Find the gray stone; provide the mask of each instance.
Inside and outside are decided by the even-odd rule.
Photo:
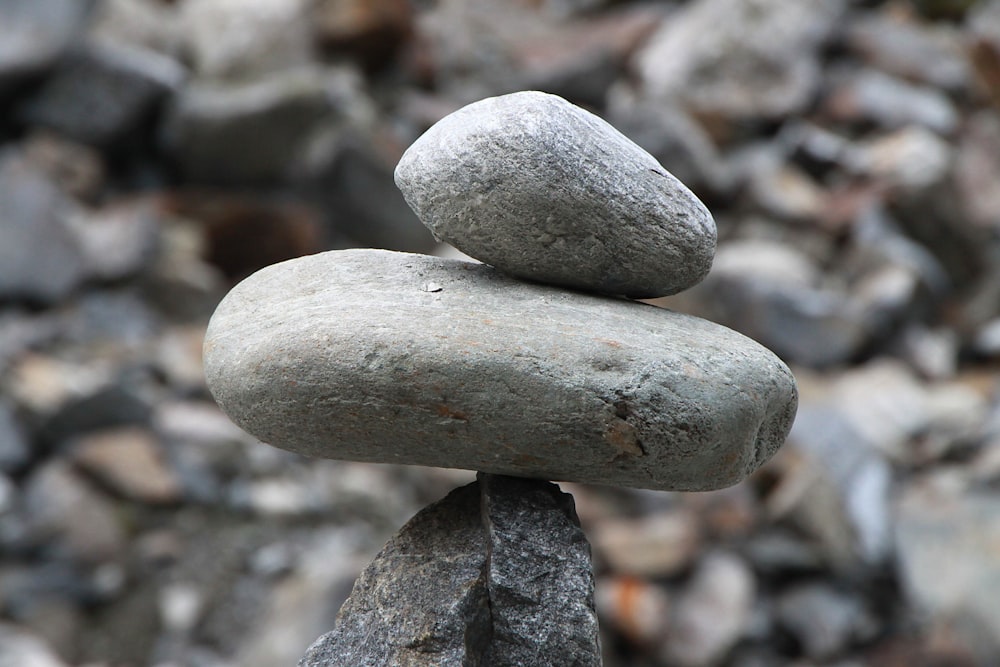
[[[27,354],[18,359],[4,379],[3,389],[13,400],[30,428],[37,429],[36,437],[47,447],[92,430],[119,425],[142,424],[148,422],[151,412],[152,388],[149,372],[140,362],[126,363],[110,358],[93,358],[70,361],[44,354]]]
[[[1000,118],[994,113],[986,111],[971,115],[967,120],[958,147],[954,169],[955,187],[958,192],[958,199],[972,226],[995,230],[1000,229],[1000,192],[992,186],[1000,177]]]
[[[825,660],[840,654],[856,642],[869,640],[875,637],[880,629],[877,620],[861,599],[839,591],[821,583],[799,585],[782,594],[777,603],[777,615],[781,624],[792,634],[803,648],[806,655],[815,660]]]
[[[194,37],[183,23],[179,4],[163,4],[157,0],[102,0],[95,6],[87,31],[88,39],[105,43],[131,46],[151,50],[187,62],[191,61],[183,47]],[[187,11],[191,3],[184,3],[183,8]]]
[[[89,3],[78,0],[36,0],[29,2],[18,0],[0,0],[0,23],[3,27],[3,38],[0,42],[0,95],[51,67],[70,43],[76,32],[83,24],[89,8]]]
[[[750,621],[756,590],[754,575],[745,562],[735,555],[716,551],[703,559],[683,593],[673,613],[672,624],[661,652],[661,660],[665,663],[682,667],[708,667],[719,664],[746,631]]]
[[[1000,503],[995,493],[988,490],[963,491],[963,482],[951,479],[947,472],[939,471],[921,482],[910,486],[899,498],[895,514],[896,553],[899,559],[899,575],[905,598],[912,606],[928,615],[935,624],[952,624],[962,636],[972,639],[980,655],[994,657],[1000,652],[1000,599],[996,594],[1000,573],[996,556],[996,545],[1000,539]]]
[[[430,252],[437,245],[433,237],[414,214],[393,182],[393,164],[395,156],[388,160],[376,150],[377,142],[369,137],[350,136],[341,141],[326,165],[316,169],[309,180],[307,196],[329,215],[331,230],[348,237],[352,245],[415,252]]]
[[[0,665],[6,666],[31,667],[66,667],[66,663],[62,661],[48,643],[25,628],[3,622],[0,626]]]
[[[395,169],[396,182],[410,206],[437,237],[469,255],[514,276],[562,286],[637,297],[651,297],[677,293],[699,282],[711,267],[717,232],[711,215],[698,198],[645,151],[601,119],[555,96],[537,92],[523,92],[477,101],[442,119],[410,146]]]
[[[915,85],[874,70],[861,70],[840,73],[827,105],[836,116],[849,121],[870,120],[884,127],[896,129],[912,125],[919,125],[939,133],[946,134],[953,132],[959,124],[959,115],[956,108],[944,93],[934,88]]]
[[[183,3],[179,11],[178,23],[190,57],[199,78],[208,79],[246,80],[307,64],[311,59],[313,47],[307,10],[308,0],[191,0]]]
[[[879,136],[861,144],[858,167],[868,176],[880,179],[910,196],[920,194],[941,183],[948,177],[954,153],[953,147],[931,131],[919,126],[911,125],[887,135]]]
[[[320,128],[333,121],[334,113],[330,97],[330,77],[322,70],[309,67],[293,69],[248,83],[232,84],[195,83],[185,88],[167,114],[163,135],[164,144],[186,177],[216,183],[264,182],[281,179],[294,170],[302,160],[308,141]]]
[[[923,248],[897,233],[872,233],[871,238],[858,239],[847,257],[853,265],[849,281],[842,281],[842,274],[821,270],[816,259],[786,243],[761,239],[732,241],[720,246],[712,274],[691,293],[700,298],[693,308],[696,313],[733,328],[765,345],[790,362],[821,367],[847,362],[872,344],[888,336],[898,324],[917,313],[924,285],[938,280],[937,264]]]
[[[907,80],[922,82],[951,91],[967,89],[972,80],[966,37],[958,27],[942,21],[932,22],[920,20],[914,16],[902,17],[887,7],[879,13],[856,13],[845,35],[848,46],[872,65]]]
[[[29,442],[24,429],[21,425],[11,405],[6,399],[0,398],[0,472],[8,473],[20,469],[30,461],[31,453]]]
[[[104,485],[107,489],[120,496],[149,504],[169,504],[179,501],[181,490],[177,475],[165,459],[164,448],[151,432],[139,428],[125,427],[99,431],[77,439],[70,445],[70,457],[76,466]]]
[[[335,628],[312,645],[298,667],[337,667],[344,665],[464,666],[469,665],[601,665],[589,548],[575,515],[572,498],[549,483],[484,475],[479,481],[458,489],[416,515],[388,543],[363,572],[339,614]]]
[[[717,324],[628,300],[575,293],[513,280],[486,265],[376,250],[345,250],[299,258],[264,269],[241,283],[223,300],[210,322],[205,345],[206,378],[216,401],[237,424],[265,442],[311,456],[460,468],[541,478],[660,489],[703,490],[736,484],[771,456],[785,438],[798,404],[794,379],[785,365],[763,347]]]
[[[702,296],[699,313],[733,328],[766,345],[784,358],[797,363],[820,366],[843,362],[851,357],[868,339],[867,324],[844,290],[821,285],[822,273],[810,257],[784,243],[762,240],[731,241],[720,248],[713,272],[697,290]]]
[[[482,490],[482,514],[487,542],[486,578],[492,629],[485,665],[571,665],[578,667],[601,664],[590,547],[580,526],[571,496],[560,492],[555,485],[525,479],[481,474],[478,482]]]
[[[67,57],[27,106],[24,116],[27,122],[45,127],[82,142],[95,145],[105,145],[134,138],[141,124],[151,118],[161,103],[184,82],[186,74],[182,66],[174,60],[154,52],[135,48],[92,43]]]
[[[520,80],[515,90],[539,90],[558,95],[572,102],[590,109],[604,109],[609,89],[622,77],[629,56],[659,24],[665,12],[665,7],[637,4],[565,22],[554,22],[552,26],[529,38],[517,37],[508,42],[515,47],[513,53],[515,70]]]
[[[8,152],[0,154],[0,199],[3,203],[4,212],[0,219],[0,299],[23,299],[45,303],[55,302],[65,297],[80,285],[85,277],[84,257],[75,235],[71,232],[67,220],[76,209],[73,203],[38,169],[22,156]]]
[[[27,527],[25,538],[34,548],[45,547],[50,554],[77,562],[94,564],[107,561],[122,553],[127,539],[122,517],[113,503],[73,470],[66,461],[52,460],[33,472],[25,483],[23,497]]]
[[[652,99],[677,102],[694,111],[725,116],[776,118],[802,110],[809,102],[820,80],[817,50],[834,28],[846,5],[845,0],[753,0],[698,0],[686,4],[675,14],[667,18],[637,56],[635,65],[645,94]]]
[[[25,138],[22,144],[24,155],[53,181],[61,191],[79,201],[90,203],[98,201],[106,183],[106,167],[103,156],[96,148],[75,142],[52,132],[42,130],[33,132]]]
[[[913,375],[901,364],[882,361],[858,368],[839,377],[823,377],[810,399],[802,402],[789,442],[791,451],[803,454],[806,459],[800,467],[807,480],[800,506],[795,511],[808,532],[815,534],[833,561],[849,567],[858,562],[874,565],[885,562],[891,553],[893,472],[889,457],[899,460],[910,455],[911,440],[919,434],[933,431],[933,408],[924,389]],[[825,504],[822,497],[827,491],[834,502]]]
[[[679,106],[661,101],[649,101],[626,85],[614,85],[607,94],[607,112],[609,121],[653,156],[683,183],[697,192],[708,191],[730,195],[735,184],[734,171],[724,158],[706,128]]]
[[[40,347],[61,336],[64,324],[61,314],[51,311],[40,313],[30,313],[20,308],[8,308],[0,310],[0,375],[5,375],[10,367],[30,349]]]
[[[690,567],[701,551],[704,538],[702,528],[694,513],[681,510],[671,510],[628,520],[617,517],[611,520],[598,521],[588,528],[596,551],[604,562],[617,574],[649,579],[673,576]]]
[[[159,238],[159,231],[155,214],[148,201],[115,203],[87,215],[78,217],[74,228],[82,251],[85,257],[88,275],[103,281],[113,281],[131,277],[151,264],[155,255]]]

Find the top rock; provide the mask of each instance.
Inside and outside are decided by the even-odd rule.
[[[650,155],[603,120],[557,96],[536,92],[522,92],[482,100],[456,111],[435,124],[406,151],[395,170],[396,182],[410,206],[437,237],[471,256],[516,277],[578,289],[641,298],[674,294],[697,284],[710,270],[715,248],[717,226],[703,203]]]

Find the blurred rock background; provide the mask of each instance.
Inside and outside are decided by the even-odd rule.
[[[595,552],[606,664],[669,667],[970,666],[1000,663],[1000,0],[702,0],[650,2],[592,0],[0,0],[0,664],[36,667],[269,667],[292,664],[329,625],[358,572],[388,536],[419,508],[472,477],[462,472],[306,460],[256,442],[233,426],[213,405],[201,378],[200,343],[207,316],[233,282],[266,264],[324,249],[363,246],[447,254],[416,221],[392,183],[391,170],[407,145],[441,116],[477,98],[527,88],[557,93],[600,114],[652,153],[707,203],[719,222],[720,244],[713,272],[700,287],[659,304],[713,318],[765,343],[792,365],[801,386],[801,410],[789,443],[767,467],[739,487],[708,494],[672,494],[569,485]]]

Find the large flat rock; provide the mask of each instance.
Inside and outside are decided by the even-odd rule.
[[[554,95],[530,91],[479,100],[443,118],[413,143],[402,157],[395,171],[396,183],[419,218],[438,237],[467,254],[515,276],[551,284],[631,297],[653,297],[676,293],[699,282],[710,269],[716,242],[716,223],[701,201],[649,154],[602,119]]]
[[[235,287],[219,306],[209,325],[205,345],[205,366],[209,387],[220,406],[238,425],[267,443],[315,457],[463,468],[517,476],[672,490],[708,490],[737,483],[769,458],[784,441],[798,405],[796,387],[789,369],[767,349],[741,335],[711,322],[623,299],[597,296],[519,282],[486,265],[378,250],[344,250],[303,257],[263,269]]]

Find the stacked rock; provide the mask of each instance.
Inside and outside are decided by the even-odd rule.
[[[505,576],[497,519],[487,508],[517,506],[517,497],[558,498],[545,482],[515,482],[495,475],[686,491],[710,490],[738,483],[770,457],[785,440],[798,402],[790,370],[766,348],[722,326],[624,298],[664,296],[693,286],[709,272],[715,247],[716,225],[704,205],[652,157],[599,118],[551,94],[523,92],[476,102],[439,121],[407,150],[396,169],[396,181],[411,207],[434,234],[484,264],[376,250],[344,250],[300,258],[266,268],[232,289],[212,318],[205,341],[205,371],[214,398],[236,423],[265,442],[310,456],[473,469],[483,472],[476,490],[461,490],[420,514],[395,537],[360,578],[332,633],[320,639],[301,664],[310,667],[350,664],[600,664],[592,608],[592,577],[560,560],[572,550],[536,549],[532,558],[568,570],[572,582],[548,586],[576,599],[557,604],[537,591],[506,595],[522,605],[502,606]],[[445,604],[437,597],[420,598],[426,617],[415,623],[410,602],[402,616],[387,611],[413,583],[386,582],[387,562],[412,562],[417,552],[447,569],[433,554],[473,550],[476,555],[451,587],[465,596]],[[577,523],[570,504],[540,500],[517,511],[537,513],[539,523]],[[522,526],[506,537],[540,545],[573,531],[533,532]],[[521,630],[503,613],[535,619]],[[375,618],[392,628],[380,633],[369,627]]]

